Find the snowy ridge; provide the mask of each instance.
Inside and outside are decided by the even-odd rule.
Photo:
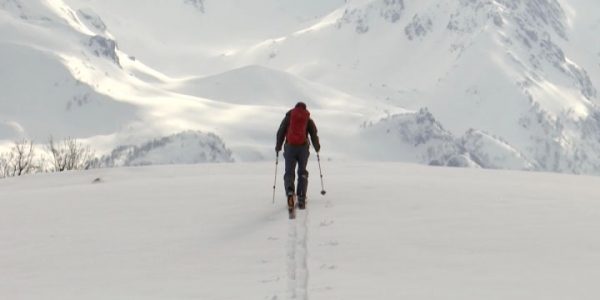
[[[461,139],[461,144],[464,152],[468,153],[470,158],[483,168],[502,169],[500,168],[523,170],[535,170],[535,165],[526,159],[523,154],[501,139],[479,131],[473,130],[469,130]]]
[[[385,155],[387,147],[397,150],[387,159],[411,161],[428,164],[443,165],[454,155],[459,152],[454,136],[444,128],[433,116],[428,110],[422,109],[417,114],[409,113],[393,115],[376,123],[365,124],[365,128],[363,134],[363,138],[369,141],[368,145],[374,144],[379,145],[383,144],[383,147],[376,147],[375,150],[379,149],[383,150],[378,155]],[[365,151],[370,151],[374,147],[369,146]]]
[[[139,146],[133,145],[121,146],[113,150],[111,154],[105,156],[100,159],[99,165],[103,167],[135,166],[148,165],[175,164],[193,164],[202,163],[233,162],[231,151],[227,148],[219,137],[213,134],[207,134],[200,132],[187,131],[147,142]]]
[[[463,136],[457,137],[443,127],[428,110],[423,109],[418,112],[393,115],[378,122],[364,125],[364,138],[375,144],[383,144],[390,148],[398,150],[390,159],[398,159],[433,165],[440,165],[456,167],[479,167],[491,169],[500,169],[504,168],[523,170],[542,169],[530,161],[521,153],[507,142],[490,134],[472,129],[468,130]]]

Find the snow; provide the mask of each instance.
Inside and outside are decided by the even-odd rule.
[[[193,163],[202,165],[136,167],[29,176],[0,180],[0,299],[290,299],[592,299],[600,297],[596,282],[600,274],[599,177],[477,169],[490,168],[600,174],[600,97],[599,1],[593,0],[414,1],[390,0],[218,0],[149,1],[145,0],[0,0],[0,152],[21,136],[42,143],[49,137],[75,137],[104,155],[106,166]],[[271,205],[275,132],[283,116],[298,101],[307,102],[321,138],[327,195],[321,198],[316,161],[312,160],[308,209],[289,222],[282,197],[280,165],[276,203]],[[474,169],[440,168],[376,160],[469,167]]]
[[[480,156],[496,157],[495,149],[517,153],[516,161],[506,155],[489,164],[478,166],[546,171],[600,174],[600,144],[588,137],[587,128],[596,128],[600,71],[596,33],[599,22],[597,1],[456,1],[315,0],[298,2],[293,0],[223,1],[155,1],[75,0],[0,0],[0,90],[0,145],[22,136],[42,142],[50,135],[59,137],[74,136],[106,155],[122,145],[139,145],[190,130],[214,134],[221,138],[237,161],[271,160],[274,132],[284,113],[300,100],[307,102],[330,154],[337,159],[395,160],[428,163],[428,148],[379,138],[387,134],[373,130],[387,126],[362,127],[398,114],[415,114],[425,107],[439,124],[456,138],[474,130],[494,137],[478,148]],[[186,153],[181,152],[157,161],[177,160]],[[473,157],[473,153],[462,152],[457,157]],[[494,140],[500,140],[504,146],[497,148]],[[365,135],[370,149],[364,150]]]
[[[600,295],[596,280],[600,274],[599,178],[541,173],[428,167],[397,163],[347,162],[331,161],[322,157],[326,195],[321,197],[316,161],[311,161],[308,210],[300,213],[295,221],[288,221],[281,185],[281,168],[279,173],[276,203],[271,203],[274,164],[270,163],[213,164],[109,169],[16,178],[0,181],[0,212],[0,299],[289,299],[292,293],[301,299],[597,299]]]
[[[226,162],[232,162],[231,151],[227,149],[221,140],[213,134],[206,134],[202,132],[187,131],[174,135],[165,137],[159,140],[153,140],[140,146],[133,145],[123,146],[116,149],[109,155],[103,156],[98,164],[102,167],[137,166],[148,165],[173,164],[188,164]]]
[[[23,128],[27,137],[42,141],[51,135],[60,136],[84,136],[110,134],[117,131],[135,117],[137,108],[125,103],[115,102],[110,98],[98,92],[91,86],[73,79],[68,69],[58,61],[52,53],[19,45],[0,42],[0,56],[13,58],[2,61],[2,75],[8,75],[7,80],[0,82],[3,101],[0,101],[1,114],[0,124],[4,123],[13,124],[12,128]],[[12,132],[2,138],[9,139],[14,139],[19,137],[18,133]],[[111,122],[106,122],[106,115],[111,115]]]

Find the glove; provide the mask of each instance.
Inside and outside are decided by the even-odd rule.
[[[276,153],[279,153],[281,151],[282,147],[280,146],[276,146],[275,149]]]
[[[315,146],[315,150],[318,154],[320,151],[320,146]]]

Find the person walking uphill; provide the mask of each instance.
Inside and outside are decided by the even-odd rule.
[[[309,152],[310,143],[308,139],[308,134],[316,152],[319,153],[320,149],[319,138],[317,134],[317,128],[314,122],[310,117],[310,113],[307,109],[306,104],[302,102],[298,102],[293,109],[287,112],[284,119],[281,123],[277,133],[276,151],[278,156],[283,146],[284,150],[285,167],[284,182],[285,190],[288,203],[288,209],[292,215],[295,203],[294,196],[298,198],[298,209],[305,209],[306,201],[306,194],[309,174],[306,169],[310,153]],[[298,183],[296,190],[294,186],[296,166],[297,166]]]

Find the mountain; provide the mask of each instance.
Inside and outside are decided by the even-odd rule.
[[[354,95],[369,97],[416,111],[424,106],[452,135],[461,136],[473,130],[484,132],[519,152],[521,156],[538,170],[594,173],[598,168],[598,138],[588,138],[597,126],[599,73],[596,45],[589,42],[596,39],[590,31],[574,25],[587,20],[576,20],[575,12],[595,8],[597,4],[581,1],[572,5],[555,1],[443,1],[381,1],[354,2],[332,13],[321,22],[308,29],[261,44],[246,53],[248,61],[258,58],[260,62],[273,68],[285,69],[311,80],[327,84]],[[383,136],[382,143],[394,137]],[[305,44],[316,45],[307,50]]]
[[[283,188],[278,180],[275,205],[271,203],[272,163],[211,164],[188,166],[160,166],[103,169],[56,174],[43,174],[0,180],[0,250],[0,296],[11,300],[48,299],[76,300],[83,299],[292,299],[382,299],[516,299],[568,299],[593,300],[600,296],[597,283],[600,262],[599,247],[600,178],[559,174],[428,167],[397,163],[324,162],[322,164],[327,195],[321,198],[317,163],[308,163],[312,181],[309,185],[307,211],[299,211],[296,220],[288,221]]]
[[[598,95],[600,84],[600,45],[594,42],[600,23],[600,4],[592,0],[414,1],[403,0],[297,1],[262,0],[250,3],[232,0],[157,2],[147,6],[147,1],[85,0],[1,0],[2,64],[18,70],[16,78],[5,71],[0,73],[3,84],[0,139],[7,140],[23,134],[41,140],[49,134],[79,136],[107,153],[121,145],[140,144],[191,129],[218,135],[240,161],[271,159],[275,130],[285,111],[300,99],[308,102],[323,139],[324,151],[334,158],[388,159],[429,164],[469,166],[596,174],[600,173],[600,115]],[[31,61],[45,61],[31,66]]]
[[[150,141],[141,145],[125,145],[118,147],[108,155],[103,156],[97,163],[99,167],[112,167],[135,166],[170,164],[190,164],[207,163],[232,162],[231,151],[227,149],[222,140],[217,136],[213,134],[205,134],[201,132],[188,131],[161,138]]]
[[[82,76],[85,69],[102,67],[107,72],[116,70],[118,64],[114,42],[108,38],[91,32],[83,33],[84,29],[82,24],[75,25],[69,30],[64,30],[68,22],[64,15],[49,12],[44,6],[33,1],[22,2],[16,1],[0,1],[1,41],[0,53],[2,67],[0,73],[1,100],[0,105],[1,114],[0,129],[3,139],[12,139],[22,135],[47,138],[50,134],[61,135],[86,136],[113,133],[136,115],[136,107],[115,101],[111,96],[104,93],[96,86],[82,80],[72,73],[76,72]],[[110,123],[103,120],[108,113],[112,116]]]

